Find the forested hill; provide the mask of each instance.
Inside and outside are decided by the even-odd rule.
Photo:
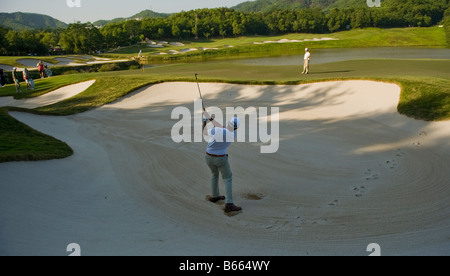
[[[329,10],[333,8],[358,8],[367,7],[367,0],[257,0],[255,1],[251,1],[245,2],[233,7],[234,10],[244,12],[269,12],[275,10],[292,10],[310,8],[318,8],[324,10]],[[397,5],[408,6],[418,8],[423,5],[429,5],[444,6],[449,7],[449,0],[381,0],[381,7],[394,7]]]
[[[45,29],[49,28],[51,29],[64,28],[68,25],[58,20],[46,15],[26,13],[17,12],[15,13],[0,13],[0,26],[1,26],[15,30]]]
[[[287,10],[311,8],[327,9],[330,7],[360,7],[366,5],[366,0],[258,0],[254,1],[250,1],[242,3],[232,8],[238,11],[247,12],[268,12],[274,10]]]
[[[250,1],[244,2],[232,8],[235,10],[245,12],[268,12],[275,9],[284,10],[294,9],[309,8],[314,8],[314,7],[323,9],[327,7],[338,0],[257,0],[255,1]]]
[[[162,13],[158,13],[150,10],[146,10],[127,18],[117,18],[110,20],[99,20],[95,22],[93,22],[93,25],[98,26],[103,26],[107,24],[120,22],[123,21],[132,19],[155,18],[165,18],[170,16],[171,14]]]

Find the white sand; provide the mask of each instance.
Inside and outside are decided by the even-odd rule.
[[[281,39],[277,41],[271,41],[255,42],[252,44],[261,44],[278,43],[297,43],[301,42],[318,41],[322,41],[337,40],[337,39],[322,37],[324,38],[316,38],[300,40],[299,40]]]
[[[54,59],[59,63],[53,64],[45,62],[43,63],[49,67],[62,66],[80,66],[92,64],[102,64],[118,62],[123,62],[130,61],[127,59],[115,60],[90,56],[80,56],[81,58],[88,59],[94,58],[94,61],[88,61],[84,63],[76,62],[73,59],[64,57],[58,57]],[[39,60],[35,59],[31,59],[27,58],[28,59],[20,59],[16,61],[25,66],[29,69],[33,70],[37,69],[37,65]],[[7,71],[12,71],[12,67],[8,65],[0,65],[0,67]],[[23,71],[23,68],[18,67],[18,71]]]
[[[54,60],[58,62],[57,65],[52,65],[49,67],[58,66],[81,66],[85,64],[79,63],[75,63],[73,59],[62,57],[58,58],[54,58],[56,59]]]
[[[0,65],[0,69],[3,69],[5,71],[12,71],[14,67],[9,65],[1,64]]]
[[[25,108],[31,109],[56,103],[61,101],[72,97],[84,91],[92,85],[96,80],[92,80],[90,81],[84,82],[64,87],[43,95],[38,97],[16,100],[12,97],[0,97],[0,106],[9,106]],[[21,88],[23,92],[26,91],[26,85],[22,83]]]
[[[35,69],[37,68],[37,64],[41,61],[40,60],[34,59],[18,59],[17,62],[18,63],[22,64],[29,69]],[[53,64],[45,62],[44,63],[43,61],[44,65],[50,66],[53,66]]]
[[[230,161],[233,172],[235,203],[245,208],[242,214],[231,217],[225,216],[220,206],[207,202],[204,197],[209,193],[209,173],[204,160],[205,143],[174,143],[170,136],[172,127],[179,120],[171,120],[171,111],[179,105],[193,110],[193,99],[198,97],[196,83],[164,83],[143,89],[117,102],[86,113],[65,117],[39,116],[13,112],[14,117],[36,129],[67,142],[75,150],[75,155],[67,159],[41,162],[0,163],[0,255],[68,255],[66,248],[69,243],[79,243],[82,255],[367,255],[367,244],[379,243],[382,255],[450,255],[450,209],[449,204],[450,122],[429,122],[417,121],[398,114],[396,110],[400,91],[397,85],[366,81],[348,81],[289,86],[243,86],[224,84],[201,84],[206,104],[222,107],[280,107],[280,150],[274,154],[259,154],[259,144],[237,143],[230,147]]]

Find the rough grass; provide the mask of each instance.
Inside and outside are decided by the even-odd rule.
[[[0,108],[0,162],[23,161],[47,160],[64,158],[72,155],[73,151],[67,144],[52,137],[39,132],[25,125],[8,115],[7,110],[3,108]]]

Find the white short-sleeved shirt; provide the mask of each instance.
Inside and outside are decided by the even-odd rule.
[[[210,138],[210,140],[207,147],[207,153],[217,155],[226,155],[229,147],[234,140],[235,140],[236,134],[235,132],[232,132],[225,128],[220,128],[216,127],[208,131],[208,135]]]
[[[306,52],[304,58],[305,60],[310,59],[311,55],[311,53],[310,52]]]

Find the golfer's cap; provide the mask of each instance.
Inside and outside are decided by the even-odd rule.
[[[229,126],[235,129],[238,129],[240,126],[240,119],[237,117],[232,118],[229,122]]]
[[[305,48],[305,51],[309,51],[309,49],[307,48]]]
[[[17,68],[15,67],[13,67],[12,70],[17,70]]]

